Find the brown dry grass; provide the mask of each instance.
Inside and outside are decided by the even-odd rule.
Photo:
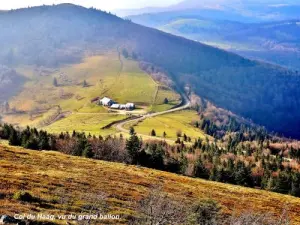
[[[79,213],[81,206],[85,203],[82,197],[85,193],[93,194],[105,192],[108,196],[109,213],[120,214],[122,218],[121,223],[126,223],[128,217],[135,214],[134,205],[141,197],[147,194],[152,185],[160,184],[167,193],[177,201],[189,203],[201,198],[211,198],[217,200],[222,206],[222,211],[227,214],[251,210],[262,213],[266,212],[275,214],[279,216],[286,205],[289,210],[289,214],[294,224],[300,224],[300,199],[294,197],[258,190],[185,177],[169,173],[115,163],[83,159],[54,152],[40,152],[21,149],[2,145],[0,149],[0,214],[31,213],[48,213],[52,214]],[[33,195],[42,199],[42,203],[25,204],[12,199],[12,195],[19,190],[30,191]],[[66,203],[62,204],[52,201],[57,198],[57,192],[61,196],[69,196],[70,207],[66,207]],[[109,223],[116,224],[115,220]]]

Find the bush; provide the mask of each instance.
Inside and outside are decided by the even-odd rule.
[[[191,209],[191,213],[188,219],[191,224],[211,225],[218,224],[218,221],[221,208],[220,207],[216,201],[209,199],[207,199],[194,204]]]
[[[156,136],[156,131],[153,129],[151,132],[151,136],[154,136],[152,137]]]
[[[23,191],[19,191],[17,192],[13,195],[13,199],[16,200],[26,202],[34,202],[38,200],[34,197],[33,197],[31,193]]]

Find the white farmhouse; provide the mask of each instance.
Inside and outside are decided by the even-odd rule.
[[[126,109],[126,105],[125,104],[121,104],[120,107],[121,110],[125,110]]]
[[[135,104],[133,103],[127,103],[126,106],[126,110],[134,110],[135,108]]]
[[[114,104],[114,101],[109,98],[105,97],[104,98],[100,100],[100,104],[104,106],[110,106]]]
[[[120,104],[113,104],[109,107],[112,109],[120,109]]]

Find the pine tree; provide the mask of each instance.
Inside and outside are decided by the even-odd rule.
[[[13,127],[10,133],[9,140],[9,144],[13,146],[20,146],[20,143],[21,145],[19,138],[18,133]]]
[[[28,140],[27,140],[25,148],[34,150],[38,150],[39,148],[38,144],[39,144],[37,139],[35,138],[33,134],[31,134]]]
[[[209,134],[209,128],[208,124],[205,124],[204,129],[205,134]]]
[[[83,87],[87,87],[88,85],[85,79],[83,82]]]
[[[87,143],[83,151],[82,156],[86,158],[93,158],[94,154],[92,148],[92,146],[88,143]]]
[[[235,169],[234,175],[235,179],[235,183],[239,185],[245,186],[249,186],[252,187],[253,185],[253,183],[251,169],[244,164],[244,162],[239,161]]]
[[[292,175],[292,181],[290,194],[297,197],[300,197],[300,173],[298,173],[294,172]]]
[[[217,170],[216,166],[214,166],[211,171],[210,173],[209,180],[216,181],[220,181],[220,175],[218,169]]]
[[[53,86],[56,87],[58,86],[58,82],[56,78],[54,78],[53,81]]]
[[[195,165],[194,172],[195,177],[203,178],[204,179],[208,179],[209,177],[209,171],[207,170],[203,164],[204,163],[200,160],[202,159],[198,159],[198,160]]]
[[[48,136],[47,132],[41,131],[40,132],[38,136],[38,148],[41,150],[48,150],[50,149],[49,140],[49,134]]]
[[[165,98],[164,100],[164,104],[169,104],[169,102],[168,98]]]
[[[130,129],[130,137],[126,142],[126,149],[130,158],[131,163],[133,164],[137,164],[138,160],[138,155],[141,149],[142,143],[139,139],[135,132],[134,128],[132,126]]]
[[[73,130],[72,135],[73,138],[77,137],[75,136],[77,135],[75,130]]]
[[[154,129],[151,131],[151,136],[154,136],[152,137],[156,136],[156,133]]]
[[[188,167],[188,161],[187,157],[182,154],[184,153],[181,153],[180,162],[180,170],[181,174],[185,174]]]
[[[122,55],[126,58],[130,57],[129,56],[129,54],[127,50],[125,49],[122,50]]]
[[[163,133],[163,137],[166,138],[167,136],[166,132],[164,131]]]
[[[180,138],[176,138],[178,139],[175,141],[176,144],[180,144],[181,142]]]
[[[149,149],[150,155],[151,153],[150,160],[150,166],[151,168],[163,170],[164,168],[164,152],[161,145],[155,144],[150,144]]]
[[[291,190],[292,182],[290,175],[286,172],[285,171],[281,171],[279,174],[279,175],[275,181],[275,185],[273,191],[286,194]]]
[[[8,102],[6,101],[4,104],[4,113],[8,113],[10,111],[10,107]]]
[[[138,58],[137,54],[134,52],[132,52],[132,58],[133,60],[137,60]]]
[[[184,142],[187,142],[188,137],[187,136],[185,133],[183,138],[184,140]]]
[[[87,144],[87,141],[85,137],[82,137],[78,138],[75,149],[74,148],[73,155],[76,156],[82,156],[83,154],[83,152]]]

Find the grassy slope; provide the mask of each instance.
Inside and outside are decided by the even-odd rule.
[[[109,114],[105,108],[89,103],[92,98],[107,96],[121,103],[133,102],[152,111],[154,107],[158,111],[170,108],[177,103],[180,96],[172,91],[160,89],[157,83],[147,74],[140,70],[137,62],[119,57],[117,53],[112,52],[104,55],[85,58],[80,64],[68,65],[58,69],[46,68],[47,75],[42,76],[35,68],[26,66],[17,68],[17,71],[27,77],[28,81],[24,86],[24,90],[10,101],[11,107],[25,112],[24,114],[14,115],[8,115],[3,118],[5,122],[16,124],[23,126],[27,125],[38,126],[40,121],[45,119],[49,114],[51,108],[56,105],[60,106],[63,112],[95,113],[88,115],[74,115],[43,128],[56,133],[63,131],[70,131],[74,130],[90,132],[94,134],[100,134],[105,135],[113,133],[113,131],[100,131],[100,128],[114,121],[123,119],[125,116],[117,116]],[[162,101],[167,96],[170,100],[170,104],[161,106]],[[28,113],[33,111],[37,112],[34,116],[34,120],[30,120]],[[53,80],[54,76],[58,81],[59,87],[53,87]],[[90,85],[85,88],[81,87],[84,79]]]
[[[29,72],[25,72],[25,68],[19,68],[19,72],[27,73],[31,80],[27,82],[22,93],[14,98],[11,102],[12,107],[16,107],[17,109],[27,111],[37,108],[47,108],[53,105],[61,105],[63,110],[75,111],[87,106],[91,99],[100,96],[109,96],[120,102],[133,101],[143,104],[148,104],[152,103],[156,87],[155,82],[147,75],[140,70],[136,62],[123,59],[124,64],[123,68],[116,54],[109,54],[104,56],[97,56],[86,58],[81,64],[69,65],[59,69],[47,76],[43,77],[35,74],[32,67]],[[64,99],[59,96],[62,92],[65,95],[70,94],[74,95],[69,99]],[[59,87],[53,87],[52,81],[55,76],[58,80]],[[89,87],[85,88],[82,87],[83,80],[87,81]],[[143,94],[143,98],[141,100],[141,94]],[[76,96],[80,97],[78,101]]]
[[[149,135],[154,128],[158,137],[163,137],[163,132],[166,132],[167,136],[166,139],[174,140],[178,139],[176,134],[178,130],[182,131],[182,134],[186,133],[185,134],[193,139],[201,137],[201,138],[205,138],[204,134],[201,130],[197,129],[191,125],[192,120],[193,121],[199,120],[199,117],[195,111],[184,110],[186,111],[182,111],[150,118],[147,119],[142,122],[137,124],[135,127],[136,132],[142,134]],[[128,128],[134,124],[128,124],[127,127]]]
[[[293,221],[293,224],[300,224],[300,199],[289,196],[263,191],[207,181],[180,176],[173,174],[132,166],[128,166],[121,164],[90,160],[69,156],[54,152],[39,152],[10,147],[5,147],[1,144],[0,149],[0,172],[2,175],[0,178],[0,206],[0,214],[8,214],[12,215],[19,212],[28,213],[35,213],[39,212],[55,214],[78,213],[78,208],[89,202],[80,198],[86,193],[91,194],[104,192],[108,195],[109,213],[121,214],[124,224],[127,216],[135,213],[133,204],[149,191],[149,187],[154,184],[159,184],[163,186],[163,190],[168,193],[177,201],[192,202],[198,199],[207,198],[215,199],[221,203],[223,212],[228,213],[252,210],[262,213],[274,213],[278,216],[281,212],[283,207],[287,204],[289,208],[289,214]],[[43,200],[43,204],[23,204],[10,198],[19,189],[30,191],[35,196]],[[66,206],[58,203],[52,203],[54,199],[59,200],[61,196],[65,196],[72,203],[68,210],[64,211]]]
[[[181,103],[181,98],[179,94],[175,92],[171,89],[167,87],[161,86],[158,89],[157,94],[153,106],[152,104],[151,111],[154,112],[159,112],[168,110],[172,108]],[[166,97],[168,100],[168,104],[165,104],[164,101]]]
[[[45,130],[51,133],[55,133],[58,134],[62,132],[67,132],[71,133],[74,129],[78,132],[85,132],[85,133],[98,136],[98,135],[102,135],[106,136],[112,134],[116,132],[114,129],[104,129],[106,130],[100,129],[115,121],[122,120],[126,118],[126,116],[124,115],[120,115],[98,114],[74,114],[64,119],[56,122],[47,127],[46,128]]]

